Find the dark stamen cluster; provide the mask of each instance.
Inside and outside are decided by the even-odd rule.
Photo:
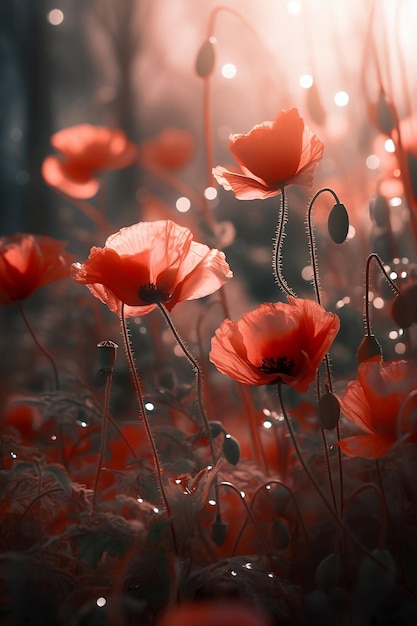
[[[291,375],[293,371],[295,363],[293,359],[289,359],[285,356],[281,357],[271,357],[263,358],[262,365],[258,368],[262,371],[268,374],[282,374]]]
[[[170,300],[170,295],[166,293],[159,289],[154,283],[149,283],[140,287],[138,293],[141,300],[149,304],[154,304],[166,302]]]

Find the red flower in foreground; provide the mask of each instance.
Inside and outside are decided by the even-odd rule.
[[[125,305],[125,316],[141,315],[151,311],[159,303],[164,304],[169,311],[180,301],[197,299],[211,294],[221,287],[232,275],[223,252],[194,241],[191,231],[169,220],[162,220],[153,222],[143,222],[122,229],[108,238],[104,248],[93,247],[85,264],[73,264],[72,276],[76,282],[87,285],[91,292],[108,306],[110,310],[120,314],[122,301]]]
[[[70,266],[75,256],[64,251],[67,242],[61,242],[47,236],[42,236],[18,233],[8,237],[0,238],[0,305],[9,305],[27,298],[31,295],[40,287],[70,275]]]
[[[71,197],[83,199],[91,198],[97,193],[100,184],[97,178],[101,171],[121,169],[131,165],[137,157],[137,146],[127,139],[122,130],[86,124],[82,124],[66,128],[52,135],[51,144],[61,154],[57,156],[50,156],[45,159],[42,165],[42,174],[46,182],[51,186],[58,189]]]
[[[282,381],[302,393],[306,391],[315,377],[317,369],[331,345],[339,329],[340,323],[337,315],[325,311],[322,307],[310,300],[288,296],[288,303],[266,303],[259,306],[253,311],[246,314],[238,321],[225,320],[216,332],[211,345],[210,360],[220,371],[245,384],[257,385],[272,384]]]
[[[283,187],[294,183],[309,187],[313,184],[314,170],[323,154],[324,145],[299,116],[296,108],[279,112],[274,122],[268,122],[255,126],[246,134],[230,135],[229,148],[241,168],[241,172],[231,171],[221,166],[214,168],[213,173],[216,179],[225,189],[233,191],[237,199],[262,199],[278,195]]]
[[[157,623],[157,626],[194,626],[197,624],[200,626],[267,626],[271,623],[264,615],[245,604],[236,601],[220,602],[203,601],[190,604],[186,604],[169,609]]]
[[[407,432],[406,441],[416,440],[417,434],[416,425],[407,419],[411,413],[416,411],[417,403],[417,393],[407,402],[408,395],[417,388],[417,373],[415,363],[403,360],[395,360],[385,363],[381,360],[360,362],[357,379],[348,383],[346,392],[340,400],[341,408],[346,417],[357,426],[366,434],[358,435],[344,438],[337,443],[345,454],[352,457],[359,457],[371,459],[382,457],[390,451],[399,439]]]

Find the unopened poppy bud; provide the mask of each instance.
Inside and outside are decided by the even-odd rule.
[[[341,573],[341,560],[339,555],[335,553],[331,553],[320,562],[315,572],[314,576],[317,587],[323,591],[327,592],[336,586],[339,580]]]
[[[211,437],[215,438],[221,434],[221,433],[225,434],[225,430],[221,422],[219,421],[209,421],[209,425]]]
[[[390,209],[388,201],[386,197],[380,194],[379,194],[371,201],[369,206],[370,216],[374,221],[377,226],[382,228],[386,228],[389,224]]]
[[[379,343],[374,335],[366,335],[360,345],[357,355],[357,359],[359,363],[376,357],[381,358],[382,354],[382,350]]]
[[[318,403],[317,414],[319,421],[322,427],[327,430],[333,430],[338,424],[340,416],[340,405],[338,399],[334,394],[329,392],[321,396],[321,397]]]
[[[392,316],[398,327],[403,329],[408,328],[415,322],[417,321],[417,285],[412,285],[394,299],[392,310]]]
[[[328,217],[328,231],[330,236],[335,243],[339,244],[344,242],[348,234],[349,226],[349,217],[344,204],[337,202],[333,207]]]
[[[240,447],[239,443],[235,438],[228,434],[224,437],[223,450],[223,454],[227,461],[233,465],[237,465],[239,461],[240,457]]]
[[[414,200],[417,200],[417,158],[413,153],[409,152],[407,154],[407,163],[408,171],[411,187],[412,194]]]
[[[110,340],[106,340],[97,344],[98,354],[99,368],[102,373],[108,374],[112,372],[116,359],[118,345]]]
[[[219,518],[213,522],[212,527],[212,538],[214,542],[218,547],[222,546],[227,537],[228,523],[224,522]]]
[[[196,61],[196,72],[201,78],[205,78],[211,74],[213,70],[215,62],[215,51],[213,43],[209,38],[202,45],[198,53]]]
[[[280,519],[276,519],[273,523],[272,528],[272,543],[274,548],[278,550],[285,550],[288,546],[290,542],[290,533],[288,527],[285,522]]]
[[[377,101],[375,112],[377,127],[380,132],[387,135],[390,135],[392,131],[396,126],[396,117],[395,110],[393,106],[386,98],[384,91],[381,89],[379,94],[378,103]]]

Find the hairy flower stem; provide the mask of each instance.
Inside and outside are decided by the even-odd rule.
[[[371,261],[375,260],[389,284],[392,289],[396,295],[400,295],[400,291],[394,282],[392,281],[384,267],[383,263],[377,253],[372,253],[368,256],[366,265],[365,286],[365,310],[364,314],[365,326],[367,337],[372,335],[370,318],[369,293],[370,273],[370,269]]]
[[[124,314],[124,303],[121,304],[121,315],[120,317],[122,334],[126,350],[127,357],[132,375],[135,389],[140,410],[140,414],[144,425],[146,434],[150,445],[160,493],[163,499],[168,518],[171,519],[171,509],[166,494],[162,478],[162,470],[152,432],[147,415],[140,382],[137,372],[128,332],[126,321]],[[177,553],[177,545],[174,530],[171,524],[175,552]]]
[[[321,305],[320,285],[319,276],[317,254],[312,222],[312,213],[314,204],[317,199],[322,193],[327,192],[331,194],[337,204],[340,204],[339,198],[332,188],[325,187],[316,192],[310,202],[307,211],[307,227],[311,264],[313,271],[313,283],[315,291],[317,304]],[[322,426],[321,429],[322,436],[330,487],[334,504],[336,509],[336,501],[332,476],[326,435]],[[338,447],[338,459],[340,490],[340,510],[343,511],[344,495],[344,486],[343,471],[342,452]],[[331,394],[333,391],[332,378],[331,373],[329,355],[325,354],[325,362],[327,378],[327,389]],[[340,428],[338,423],[336,429],[338,441],[340,438]],[[318,385],[318,398],[320,398],[320,390]]]
[[[162,303],[158,303],[158,307],[175,338],[184,355],[192,366],[195,376],[197,389],[198,405],[200,414],[209,443],[211,457],[213,468],[216,466],[216,458],[213,440],[209,423],[204,404],[203,395],[203,381],[202,372],[199,364],[195,357],[192,354],[179,334],[167,309]],[[217,516],[220,517],[218,490],[217,481],[215,477],[214,481],[214,485],[216,493],[216,498]]]
[[[26,326],[34,341],[37,346],[50,362],[52,366],[55,382],[56,390],[59,390],[59,380],[57,367],[54,359],[48,350],[42,345],[38,339],[36,334],[28,319],[24,310],[21,302],[18,302],[18,307],[21,315]]]
[[[110,393],[111,389],[113,371],[106,372],[106,381],[104,405],[103,422],[101,432],[101,440],[99,460],[98,461],[94,486],[93,491],[92,511],[95,512],[97,505],[99,490],[99,483],[106,445],[109,416]]]
[[[281,259],[282,257],[282,248],[285,235],[285,227],[288,220],[288,209],[285,188],[284,185],[281,189],[281,202],[275,240],[274,241],[272,265],[276,281],[279,285],[284,293],[296,297],[294,292],[290,289],[282,275]]]

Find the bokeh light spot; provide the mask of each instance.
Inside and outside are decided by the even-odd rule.
[[[204,195],[207,200],[214,200],[217,196],[217,189],[213,187],[207,187],[204,192]]]
[[[185,213],[189,211],[191,207],[191,203],[188,197],[181,197],[177,199],[176,203],[176,207],[177,211],[181,213]]]
[[[302,5],[301,0],[288,0],[287,5],[287,10],[290,15],[300,15],[302,11]]]
[[[349,96],[347,92],[343,91],[340,91],[336,93],[334,97],[334,101],[337,106],[342,107],[346,106],[349,102]]]
[[[63,22],[64,18],[64,14],[61,10],[57,9],[53,9],[47,14],[47,19],[50,24],[54,26],[58,26],[59,25]]]
[[[304,89],[308,89],[312,86],[314,81],[312,76],[309,74],[304,74],[300,76],[299,81],[299,85]]]
[[[378,156],[374,154],[370,154],[366,159],[366,165],[368,169],[373,170],[377,169],[378,168],[380,164],[380,160]]]
[[[237,69],[235,65],[231,63],[227,63],[222,66],[221,72],[223,77],[227,79],[231,79],[235,77],[237,73]]]

